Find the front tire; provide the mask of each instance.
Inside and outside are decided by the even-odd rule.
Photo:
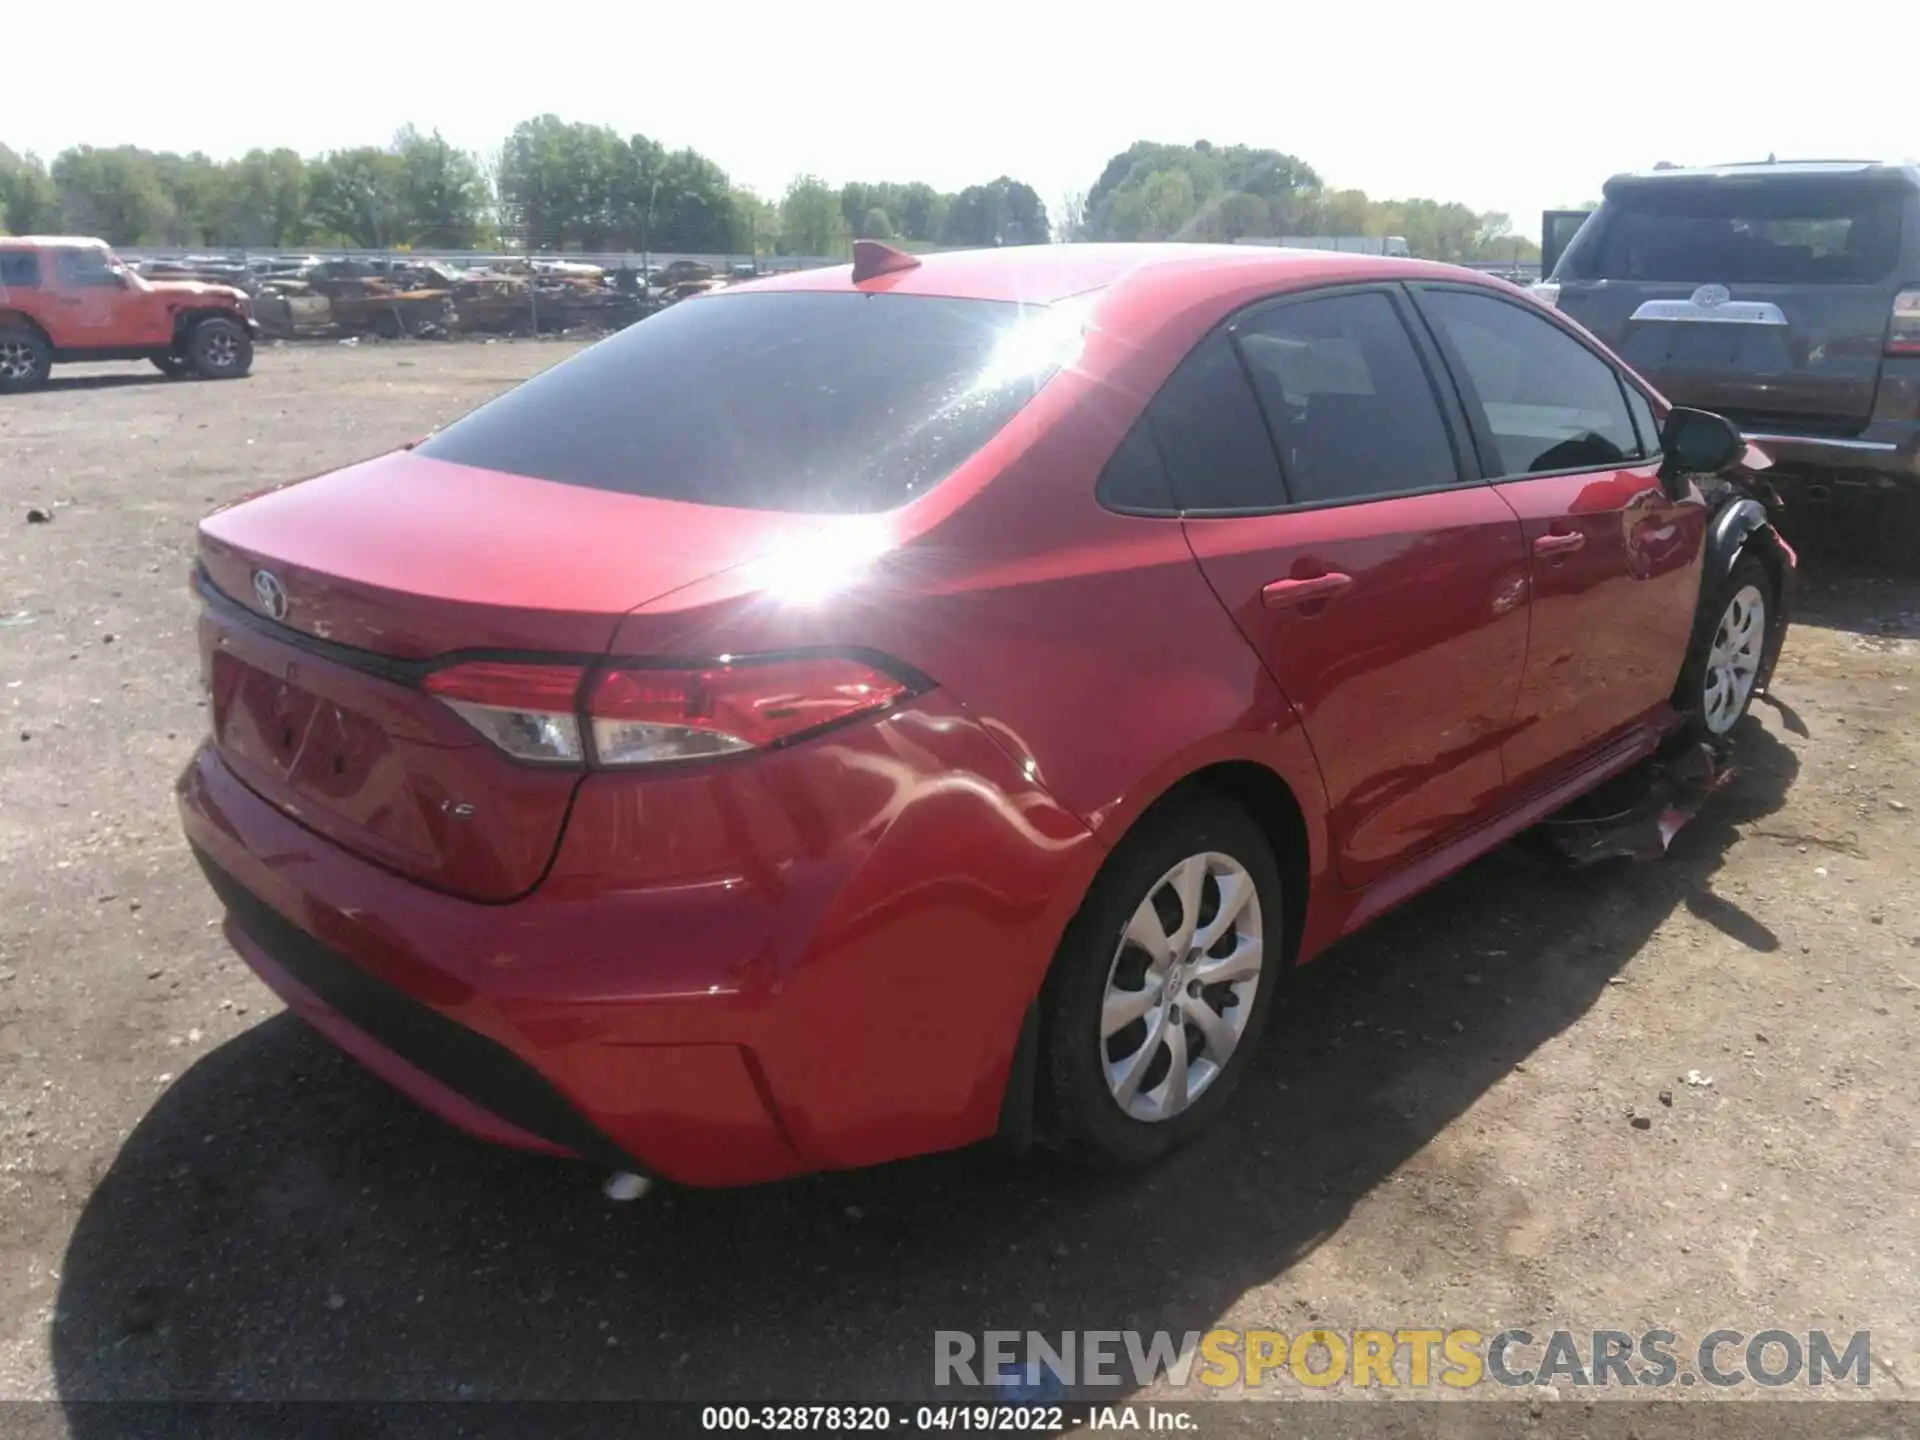
[[[1177,802],[1144,822],[1109,859],[1065,935],[1043,996],[1043,1133],[1050,1144],[1074,1159],[1105,1167],[1129,1167],[1155,1160],[1204,1129],[1226,1103],[1255,1050],[1276,989],[1283,935],[1279,870],[1265,834],[1244,810],[1222,799],[1196,798]]]
[[[1690,734],[1709,743],[1723,740],[1747,713],[1757,690],[1758,678],[1765,664],[1775,601],[1772,580],[1764,565],[1752,555],[1743,555],[1706,600],[1675,699],[1687,718]]]
[[[27,328],[7,328],[0,331],[0,393],[18,393],[34,389],[46,383],[52,364],[52,348],[39,334]]]
[[[188,358],[195,373],[207,379],[238,379],[249,373],[253,357],[252,340],[246,329],[234,321],[220,317],[212,317],[200,321],[190,333],[188,341]]]

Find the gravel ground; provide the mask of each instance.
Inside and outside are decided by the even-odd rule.
[[[419,1113],[288,1016],[220,942],[215,905],[177,834],[169,786],[204,728],[186,580],[194,521],[215,502],[403,442],[568,352],[560,343],[268,348],[246,384],[172,384],[131,367],[80,368],[0,407],[0,1383],[10,1398],[885,1397],[925,1390],[936,1329],[1502,1326],[1597,1328],[1871,1330],[1877,1400],[1920,1387],[1920,1088],[1912,1078],[1920,992],[1919,584],[1813,568],[1776,691],[1740,739],[1740,776],[1659,862],[1568,873],[1508,848],[1298,975],[1227,1123],[1155,1172],[1117,1181],[969,1154],[763,1189],[609,1204],[588,1169],[489,1149]]]

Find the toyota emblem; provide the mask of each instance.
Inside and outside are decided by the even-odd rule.
[[[284,619],[288,608],[288,596],[283,584],[275,575],[263,569],[255,571],[252,578],[252,585],[255,597],[260,609],[268,616],[276,621]]]
[[[1726,286],[1718,284],[1707,284],[1699,287],[1691,296],[1691,303],[1702,308],[1712,308],[1727,302],[1731,297],[1730,291]]]

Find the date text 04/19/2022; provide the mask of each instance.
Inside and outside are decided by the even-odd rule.
[[[1081,1428],[1091,1431],[1147,1431],[1178,1434],[1197,1428],[1193,1417],[1188,1411],[1149,1405],[957,1404],[919,1405],[842,1405],[705,1406],[700,1413],[700,1430],[710,1432],[767,1433],[818,1432],[898,1432],[910,1434],[966,1433],[1051,1435]]]

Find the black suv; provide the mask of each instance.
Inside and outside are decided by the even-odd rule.
[[[1675,402],[1725,414],[1773,456],[1789,499],[1797,488],[1818,496],[1843,485],[1920,492],[1920,170],[1910,163],[1771,162],[1696,169],[1667,169],[1615,177],[1534,293],[1585,325]],[[1549,237],[1572,217],[1562,212],[1547,217]]]

